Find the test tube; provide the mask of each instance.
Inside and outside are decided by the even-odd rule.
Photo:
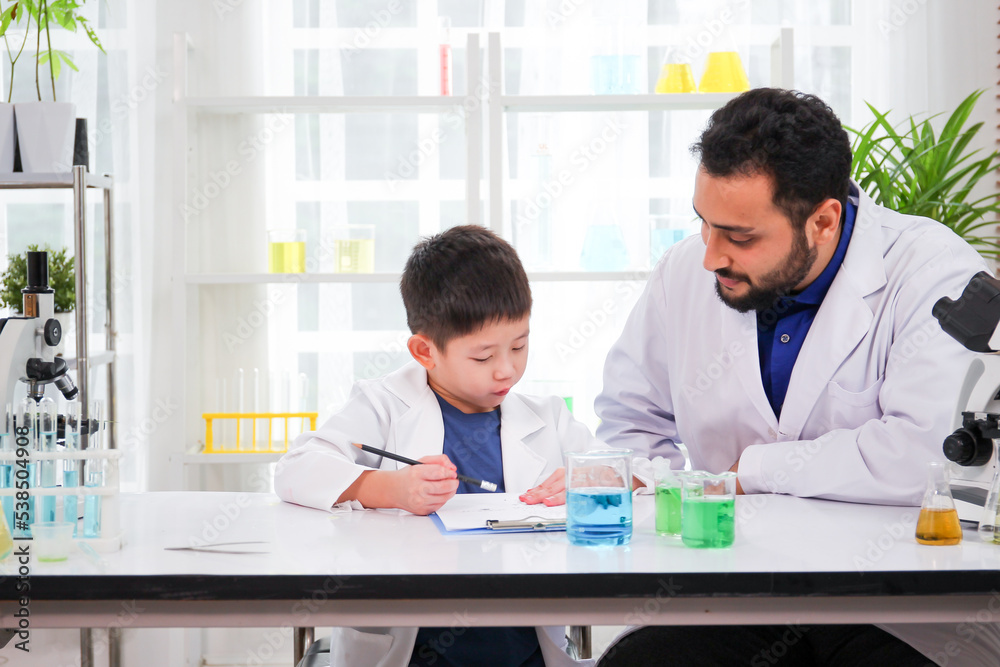
[[[16,414],[14,427],[15,450],[19,448],[31,453],[38,452],[37,433],[37,403],[31,398],[26,396],[20,403]],[[37,462],[30,460],[27,465],[28,485],[31,493],[27,501],[27,513],[26,517],[20,500],[15,505],[14,510],[15,520],[13,524],[14,538],[27,538],[31,536],[30,526],[35,520],[35,498],[34,491],[38,486],[37,471]]]
[[[272,373],[272,379],[271,386],[272,394],[271,409],[272,413],[287,413],[289,409],[288,399],[290,380],[288,370]],[[282,447],[286,437],[287,418],[271,418],[271,449],[277,446]]]
[[[296,410],[301,413],[307,412],[308,407],[309,381],[308,377],[304,372],[298,374],[298,399],[296,405]],[[295,437],[309,430],[309,424],[307,418],[301,416],[297,421],[297,427],[293,437]],[[294,438],[290,437],[290,441]]]
[[[79,431],[80,427],[80,405],[78,401],[71,401],[66,404],[64,439],[65,446],[67,453],[79,451],[80,447]],[[63,487],[68,488],[77,488],[80,484],[80,470],[82,466],[82,461],[78,459],[66,459],[63,474]],[[74,538],[77,534],[77,524],[79,516],[78,495],[65,495],[64,500],[64,521],[74,523]]]
[[[10,405],[6,405],[3,418],[0,422],[0,450],[7,456],[12,457],[0,460],[0,489],[12,489],[14,485],[13,472],[14,462],[13,458],[15,449],[13,435],[11,431],[11,425],[12,417]],[[12,528],[14,524],[14,496],[5,494],[2,498],[2,512],[8,526]]]
[[[102,403],[99,401],[93,401],[90,406],[88,419],[83,425],[87,431],[81,439],[84,450],[103,450]],[[84,502],[84,516],[83,537],[88,538],[95,538],[100,536],[101,528],[101,495],[86,495]],[[84,485],[91,488],[102,487],[104,483],[104,460],[100,458],[84,459]]]
[[[261,374],[259,368],[253,368],[253,411],[258,414],[266,412],[267,396],[267,391],[266,384],[262,389],[261,382]],[[269,434],[270,420],[267,418],[256,418],[255,451],[267,451],[269,448]]]
[[[37,402],[38,426],[38,450],[43,453],[56,453],[57,410],[55,401],[48,397],[44,397]],[[40,487],[54,490],[58,485],[58,460],[44,460],[39,463],[39,471]],[[38,513],[36,519],[40,522],[54,522],[56,518],[56,495],[42,495],[39,499]]]

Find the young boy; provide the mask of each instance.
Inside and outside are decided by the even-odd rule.
[[[405,266],[400,288],[412,334],[407,344],[414,361],[383,378],[357,382],[346,405],[316,432],[303,434],[276,466],[275,489],[282,500],[325,510],[347,501],[357,508],[397,508],[423,515],[434,512],[455,494],[481,491],[456,479],[457,473],[498,484],[498,492],[522,493],[534,488],[532,503],[561,490],[562,451],[602,448],[586,427],[575,421],[560,398],[535,398],[508,393],[524,373],[527,358],[531,296],[527,277],[513,247],[488,230],[478,226],[459,226],[421,241],[415,248]],[[467,628],[444,652],[436,649],[446,628],[392,628],[383,642],[348,628],[335,629],[334,642],[352,642],[366,654],[365,665],[432,666],[486,665],[526,667],[583,664],[567,656],[564,627],[540,628]],[[409,466],[359,450],[351,444],[362,443],[422,461],[425,465]]]

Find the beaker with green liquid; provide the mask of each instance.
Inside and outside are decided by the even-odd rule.
[[[681,534],[682,541],[685,546],[696,548],[722,548],[732,546],[735,538],[735,494],[736,474],[731,471],[717,474],[688,475],[682,481]]]

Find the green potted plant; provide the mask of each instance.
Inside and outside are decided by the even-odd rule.
[[[937,116],[931,116],[918,121],[913,115],[894,127],[886,115],[868,104],[876,119],[860,130],[845,128],[854,135],[852,177],[876,203],[903,213],[929,217],[948,226],[986,257],[996,260],[1000,257],[1000,240],[995,232],[983,234],[982,230],[996,227],[1000,210],[1000,195],[990,182],[989,193],[975,198],[972,192],[984,178],[993,179],[1000,164],[1000,151],[985,152],[967,149],[983,125],[978,123],[965,127],[972,110],[983,91],[979,89],[960,103],[937,133],[931,121]]]
[[[22,168],[26,172],[67,172],[72,165],[75,130],[75,104],[57,101],[55,83],[64,67],[79,71],[69,54],[52,47],[52,30],[57,27],[73,32],[84,31],[92,43],[104,52],[102,44],[82,11],[86,0],[18,0],[18,11],[26,12],[28,26],[34,19],[36,52],[35,65],[35,84],[38,101],[14,104]],[[52,100],[45,100],[43,90],[50,87]],[[50,86],[43,85],[45,78]]]
[[[75,308],[75,262],[73,256],[69,256],[66,248],[55,251],[47,246],[41,248],[36,243],[27,247],[28,252],[43,250],[48,253],[49,285],[54,291],[54,309],[56,313],[71,313]],[[23,302],[22,289],[27,285],[27,263],[25,254],[8,255],[8,267],[0,276],[0,305],[20,314]],[[65,331],[68,322],[62,322]]]
[[[10,83],[6,103],[0,103],[0,173],[12,173],[14,168],[15,135],[14,116],[14,109],[11,101],[14,67],[27,41],[27,26],[20,47],[15,54],[8,37],[7,32],[13,22],[19,23],[20,16],[17,11],[17,1],[4,8],[0,2],[0,35],[4,40],[10,64]]]

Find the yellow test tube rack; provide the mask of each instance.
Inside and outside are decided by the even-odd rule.
[[[205,448],[203,452],[208,454],[219,453],[284,453],[288,450],[290,420],[300,420],[299,426],[308,418],[310,431],[315,431],[318,412],[292,412],[272,413],[240,412],[238,413],[202,413],[206,423]],[[235,420],[235,442],[217,443],[214,432],[214,423],[223,420]],[[249,447],[243,448],[239,445],[244,442],[241,431],[244,427],[244,422],[250,422],[251,435],[249,439]],[[266,420],[267,437],[258,439],[258,424]],[[275,441],[275,422],[282,424],[278,429],[280,437]]]

